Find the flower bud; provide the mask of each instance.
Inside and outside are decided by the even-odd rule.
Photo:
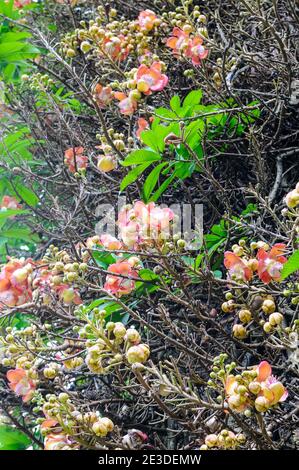
[[[270,322],[265,322],[263,326],[263,331],[264,329],[265,333],[271,333],[273,328]]]
[[[89,52],[92,46],[91,45],[88,41],[83,41],[80,46],[81,51],[84,53],[85,53]]]
[[[283,320],[283,316],[282,314],[278,312],[273,312],[269,317],[269,322],[272,326],[276,326],[281,324]]]
[[[218,436],[215,434],[211,434],[207,436],[206,435],[205,441],[205,445],[206,443],[207,447],[211,448],[216,446],[218,441]]]
[[[260,392],[261,388],[261,386],[259,382],[254,381],[249,383],[248,388],[250,392],[256,395]]]
[[[246,338],[247,334],[246,328],[242,325],[238,324],[235,324],[233,327],[233,334],[236,338],[241,339],[242,339]]]
[[[126,329],[122,322],[118,322],[114,324],[116,325],[115,326],[113,330],[114,336],[119,339],[124,337],[126,334]]]
[[[137,362],[142,363],[146,362],[149,357],[150,353],[149,347],[145,344],[138,344],[140,345],[130,347],[126,353],[126,357],[129,363],[133,364]]]
[[[114,157],[112,156],[106,156],[102,155],[104,156],[100,156],[98,160],[97,167],[99,170],[105,173],[109,172],[113,170],[117,167],[117,163]]]
[[[274,312],[276,307],[274,301],[269,299],[265,299],[262,305],[262,309],[266,314],[270,314]]]
[[[250,322],[252,318],[252,314],[251,314],[250,310],[242,309],[241,311],[240,309],[239,315],[238,313],[239,318],[242,323],[246,323]]]
[[[255,403],[255,407],[257,411],[262,413],[263,412],[267,411],[270,405],[269,401],[263,396],[260,396],[256,398]]]
[[[139,343],[141,340],[141,338],[139,332],[134,328],[129,328],[126,333],[126,335],[125,339],[131,343],[135,344],[135,345]]]

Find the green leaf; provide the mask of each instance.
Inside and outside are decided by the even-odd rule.
[[[171,99],[170,102],[170,106],[173,111],[177,113],[180,111],[180,97],[178,95],[174,95]]]
[[[17,215],[23,214],[27,214],[28,212],[27,210],[19,209],[11,209],[3,210],[4,209],[0,210],[0,220],[4,219]]]
[[[175,173],[174,173],[168,177],[160,186],[158,190],[156,190],[154,194],[151,196],[150,201],[156,202],[160,196],[164,193],[175,177]]]
[[[283,266],[283,268],[281,272],[281,280],[283,280],[295,272],[299,270],[299,249],[292,254],[288,260]]]
[[[167,162],[163,162],[155,167],[146,178],[143,188],[143,193],[145,201],[146,202],[147,202],[151,194],[157,183],[162,169],[168,164]]]
[[[139,149],[130,153],[121,164],[123,165],[121,166],[128,166],[145,163],[146,162],[153,162],[161,160],[161,156],[157,153],[151,150],[143,149]]]
[[[29,438],[24,434],[18,430],[7,425],[0,425],[0,450],[24,450],[29,446],[31,442]]]
[[[123,179],[120,186],[120,191],[122,191],[129,185],[136,181],[139,176],[146,170],[146,168],[152,164],[152,162],[148,162],[137,166],[128,172],[128,173]]]
[[[105,269],[105,271],[108,267],[110,265],[116,262],[116,256],[112,253],[102,250],[103,251],[97,250],[93,250],[92,252],[93,256],[96,261],[97,265]]]
[[[186,96],[183,102],[183,108],[190,106],[194,106],[199,104],[201,101],[203,94],[202,90],[193,90]]]

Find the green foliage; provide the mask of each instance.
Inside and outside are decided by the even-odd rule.
[[[287,262],[283,265],[283,268],[281,274],[281,280],[283,280],[290,276],[292,274],[299,270],[299,250],[296,250],[289,258]]]
[[[15,26],[6,19],[3,19],[2,23],[0,23],[0,79],[2,78],[6,82],[14,82],[20,79],[21,75],[30,69],[29,59],[34,59],[40,52],[38,48],[30,44],[29,40],[32,36],[28,31],[20,31],[20,28]],[[18,10],[13,9],[14,0],[0,0],[0,22],[1,20],[1,16],[16,21],[20,19],[20,14]]]
[[[0,450],[25,450],[29,446],[31,442],[29,438],[24,434],[18,430],[7,425],[0,425]]]
[[[252,123],[259,115],[259,109],[252,110],[246,114],[242,112],[232,117],[224,108],[235,106],[229,101],[220,105],[201,105],[202,90],[194,90],[187,95],[182,103],[178,95],[173,96],[170,101],[170,108],[157,108],[154,113],[155,117],[149,130],[141,132],[141,141],[147,147],[132,151],[121,164],[125,167],[132,167],[120,184],[121,191],[141,177],[149,167],[154,166],[147,175],[143,185],[143,198],[144,202],[157,201],[174,180],[183,180],[190,177],[194,171],[201,171],[200,163],[203,158],[203,149],[202,142],[204,136],[206,141],[212,141],[221,135],[225,129],[227,137],[235,134],[240,135],[244,132],[246,125]]]

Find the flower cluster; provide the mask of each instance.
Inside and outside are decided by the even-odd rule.
[[[23,402],[27,402],[30,401],[33,395],[36,388],[36,384],[34,380],[29,376],[29,372],[22,368],[18,368],[13,370],[9,370],[7,373],[7,381],[8,379],[10,389],[13,390],[16,395],[22,397]]]
[[[111,322],[105,323],[105,316],[107,315],[105,311],[94,311],[94,315],[96,315],[97,321],[92,323],[89,321],[85,327],[79,331],[79,338],[88,338],[87,346],[88,345],[86,358],[85,362],[90,371],[97,374],[105,374],[125,362],[128,364],[143,363],[148,360],[150,353],[148,345],[141,343],[141,338],[140,334],[135,328],[131,327],[127,329],[122,322]]]
[[[234,281],[241,282],[247,282],[251,280],[255,272],[257,272],[259,278],[263,283],[267,284],[273,281],[277,281],[280,279],[280,275],[283,265],[288,259],[283,255],[286,249],[286,245],[282,243],[275,243],[271,249],[267,243],[261,241],[251,243],[250,248],[247,247],[245,240],[240,240],[239,244],[232,247],[233,251],[227,251],[224,255],[224,264],[228,271],[228,278]],[[257,250],[256,256],[254,257],[255,250]]]
[[[65,151],[64,157],[65,157],[64,161],[68,168],[71,173],[77,173],[86,170],[88,163],[88,157],[84,155],[84,148],[82,147],[73,147],[75,148],[70,148]]]
[[[226,429],[223,429],[220,433],[216,434],[211,434],[207,435],[205,439],[205,443],[200,448],[200,450],[220,449],[221,450],[233,450],[239,447],[245,443],[246,439],[244,435],[240,433],[238,434]]]
[[[12,209],[22,209],[22,205],[15,199],[17,198],[7,195],[4,195],[0,204],[0,208],[1,210]]]
[[[145,204],[141,201],[137,201],[133,206],[127,206],[123,207],[119,214],[118,220],[118,224],[120,231],[120,235],[123,242],[128,248],[137,248],[143,244],[158,244],[165,241],[169,237],[171,225],[174,219],[174,214],[172,210],[168,208],[164,208],[157,206],[153,203]]]
[[[286,195],[285,200],[285,202],[288,208],[292,209],[296,208],[299,204],[299,183],[297,183],[296,187]]]
[[[17,259],[11,258],[2,268],[0,274],[0,310],[6,307],[14,307],[23,304],[32,298],[32,291],[30,285],[30,277],[33,271],[34,264],[31,259],[26,260],[24,259]]]
[[[172,32],[172,36],[167,40],[167,46],[173,50],[173,54],[178,57],[183,57],[190,58],[193,65],[197,66],[201,64],[202,60],[206,58],[208,54],[208,50],[204,47],[203,42],[203,37],[195,34],[191,37],[192,28],[190,25],[186,25],[182,29],[175,27]]]
[[[265,412],[277,404],[286,400],[288,393],[283,384],[272,375],[272,369],[270,365],[267,361],[262,361],[259,365],[254,367],[250,370],[243,371],[241,375],[228,375],[225,380],[225,390],[227,402],[231,409],[238,412],[242,412],[253,407],[259,412]]]

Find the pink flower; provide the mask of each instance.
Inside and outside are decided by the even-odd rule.
[[[208,54],[208,50],[203,46],[203,41],[201,37],[197,36],[196,35],[189,43],[189,45],[186,51],[186,56],[191,58],[192,60],[193,65],[198,65],[200,64],[202,60],[206,58]]]
[[[135,280],[130,278],[137,278],[138,276],[137,272],[132,268],[131,264],[127,261],[117,261],[117,262],[109,266],[108,270],[111,274],[107,275],[106,280],[104,287],[107,291],[119,297],[130,293],[134,290],[135,286]]]
[[[145,10],[140,12],[139,16],[138,17],[138,23],[141,30],[142,31],[151,31],[153,28],[157,19],[157,18],[156,14],[152,11],[148,9]]]
[[[119,92],[114,92],[114,97],[120,101],[119,105],[118,105],[122,114],[127,115],[132,115],[137,109],[137,101],[133,99],[133,98],[129,96],[129,98],[125,93]]]
[[[62,432],[57,433],[54,432],[49,434],[45,437],[44,444],[44,450],[50,451],[69,450],[78,450],[80,446],[73,441],[70,436]]]
[[[203,59],[207,58],[208,52],[203,45],[203,40],[200,36],[196,36],[190,39],[190,33],[182,30],[177,27],[173,28],[173,36],[168,39],[166,44],[173,50],[174,55],[179,56],[183,56],[191,58],[193,65],[199,65]]]
[[[2,199],[0,206],[1,209],[5,208],[8,209],[21,209],[22,207],[22,205],[18,203],[18,202],[15,197],[10,197],[12,196],[5,195]]]
[[[139,118],[137,122],[138,126],[137,130],[136,131],[136,135],[139,140],[142,132],[145,130],[149,129],[149,125],[150,126],[147,120],[143,118]]]
[[[257,370],[258,374],[256,381],[258,381],[261,385],[261,390],[258,396],[263,396],[267,400],[268,404],[267,406],[270,407],[280,402],[285,401],[288,396],[287,390],[280,381],[277,380],[272,374],[272,369],[270,365],[267,361],[262,361],[255,369]]]
[[[14,0],[14,7],[18,9],[30,4],[31,2],[31,0]]]
[[[113,97],[113,95],[112,88],[108,86],[104,87],[100,84],[97,84],[94,89],[94,95],[97,103],[100,108],[103,108],[107,106],[112,101]]]
[[[99,243],[105,248],[106,248],[109,250],[118,250],[122,249],[122,243],[114,237],[108,234],[104,234],[102,235],[101,235]]]
[[[286,247],[283,243],[278,243],[273,246],[268,253],[264,248],[260,248],[257,253],[258,265],[258,275],[261,280],[266,284],[270,283],[273,279],[276,281],[280,279],[281,272],[283,264],[288,260],[282,255]]]
[[[241,412],[245,410],[250,404],[248,394],[243,395],[242,398],[240,396],[237,391],[238,387],[239,387],[239,383],[233,375],[229,375],[226,380],[225,383],[225,392],[228,404],[230,408],[237,412]]]
[[[169,233],[170,223],[174,218],[174,213],[168,208],[161,208],[153,203],[145,204],[141,201],[137,201],[133,207],[123,207],[119,214],[118,222],[123,242],[129,247],[137,246],[141,243],[150,242],[154,240],[164,239]]]
[[[75,148],[70,148],[65,151],[65,158],[64,162],[68,167],[70,172],[73,173],[81,169],[86,169],[86,168],[88,164],[88,157],[83,155],[84,151],[84,147],[73,147]]]
[[[25,260],[11,259],[2,269],[0,273],[0,311],[3,306],[12,307],[24,304],[26,302],[32,298],[32,292],[29,283],[29,277],[33,268],[33,264],[32,260]]]
[[[79,294],[78,290],[75,289],[66,284],[60,284],[59,286],[55,286],[54,290],[58,295],[61,301],[63,301],[66,305],[70,305],[73,304],[78,305],[82,304],[82,301]]]
[[[125,36],[121,34],[119,36],[107,37],[104,38],[102,44],[104,55],[103,53],[104,58],[106,53],[107,54],[112,58],[110,59],[124,61],[127,57],[129,52],[128,48],[123,46],[123,44],[125,40]]]
[[[164,74],[161,73],[162,67],[160,62],[154,62],[149,68],[145,64],[140,65],[136,73],[136,82],[138,91],[142,92],[146,95],[150,95],[154,91],[161,91],[167,85],[168,81],[168,77]]]
[[[18,368],[13,370],[9,370],[6,375],[9,382],[10,389],[14,391],[16,395],[22,397],[23,402],[27,402],[31,400],[33,394],[36,388],[34,381],[29,378],[26,371],[22,368]]]
[[[177,27],[174,27],[172,34],[174,35],[167,39],[166,45],[173,50],[174,55],[178,56],[184,54],[187,49],[188,49],[189,45],[189,33],[184,32],[184,31]]]
[[[251,270],[244,262],[241,258],[232,252],[228,251],[224,253],[224,264],[228,271],[228,277],[233,280],[246,282],[251,279],[253,274]]]

